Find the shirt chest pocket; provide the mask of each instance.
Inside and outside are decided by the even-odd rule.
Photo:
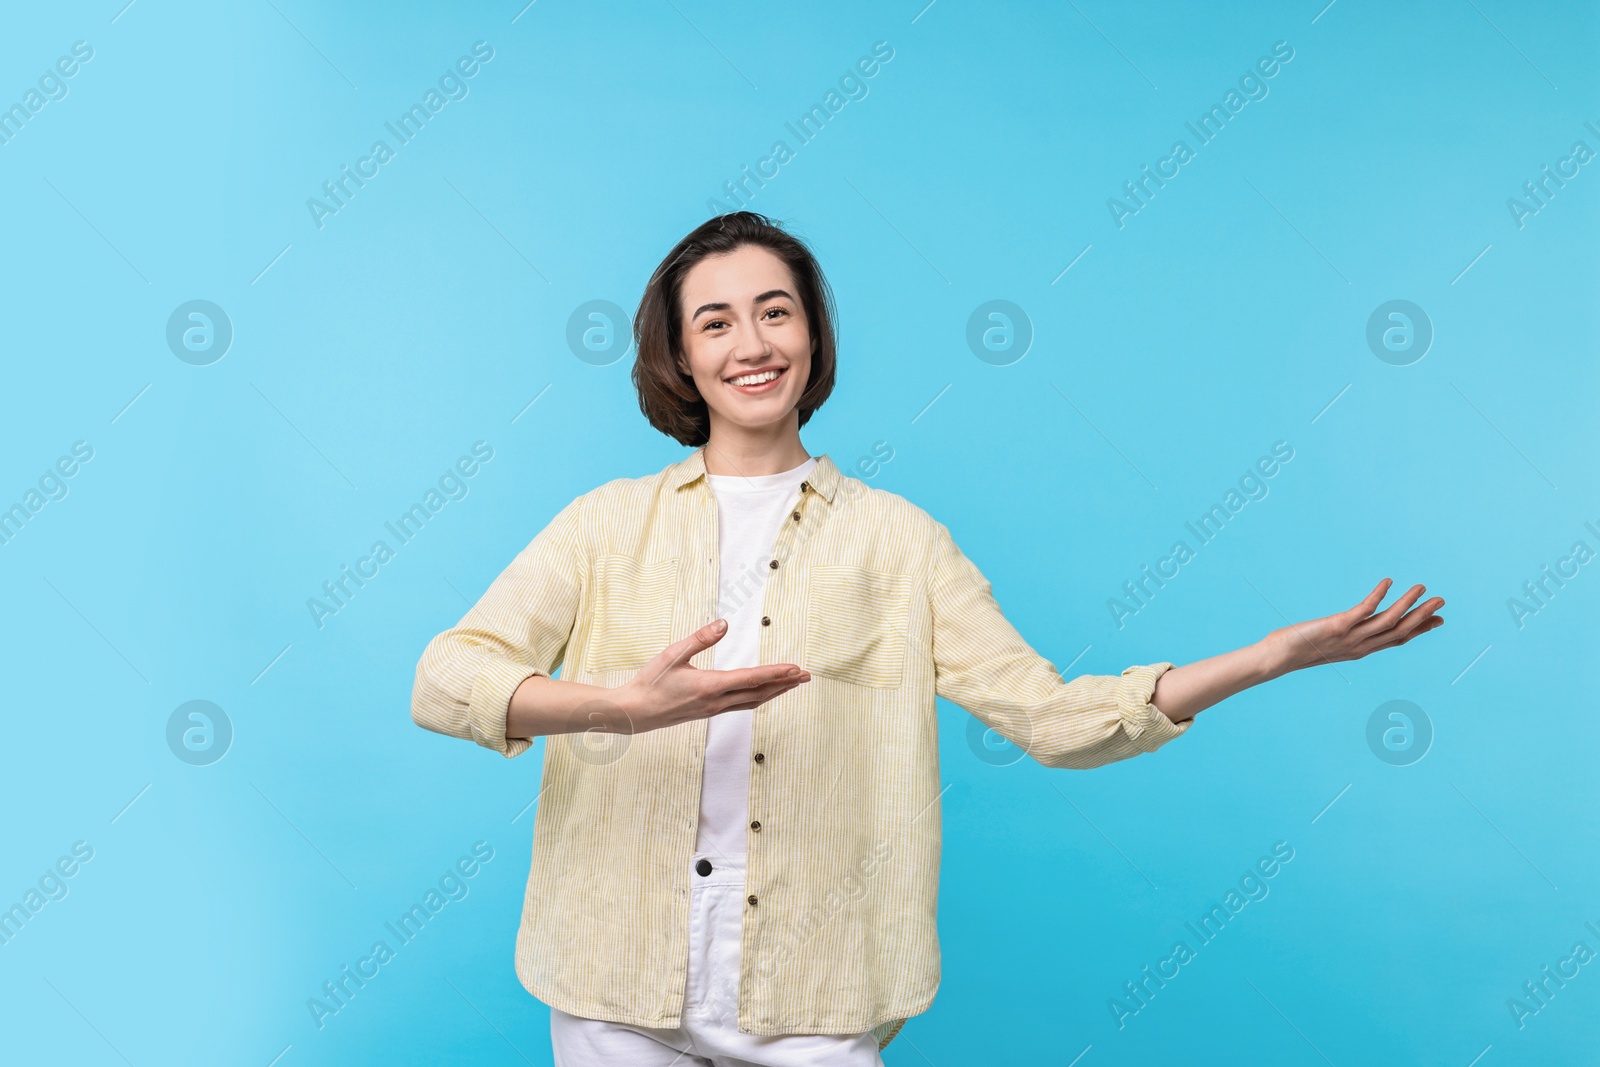
[[[806,608],[805,666],[810,672],[863,686],[890,689],[898,687],[902,681],[911,599],[910,576],[841,566],[817,566],[810,569]]]
[[[595,596],[587,666],[594,671],[638,669],[670,643],[677,599],[680,558],[674,557],[645,563],[627,555],[605,555],[595,560]]]

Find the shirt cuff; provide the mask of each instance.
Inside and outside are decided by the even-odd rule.
[[[527,738],[509,738],[505,736],[510,698],[521,683],[529,677],[543,673],[534,668],[510,661],[494,661],[480,671],[473,683],[468,703],[467,724],[472,740],[509,758],[517,756],[531,747],[532,740]]]
[[[1153,664],[1127,667],[1121,674],[1123,681],[1117,686],[1116,699],[1124,730],[1142,752],[1152,752],[1187,731],[1194,721],[1192,717],[1181,722],[1174,722],[1149,702],[1159,677],[1175,665],[1168,661]]]

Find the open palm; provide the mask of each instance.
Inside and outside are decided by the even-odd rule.
[[[1434,614],[1445,602],[1438,596],[1412,609],[1425,590],[1422,584],[1415,585],[1385,611],[1374,614],[1392,583],[1386,577],[1359,604],[1335,614],[1282,628],[1269,634],[1265,640],[1274,645],[1293,669],[1361,658],[1375,651],[1400,645],[1423,633],[1436,629],[1444,623],[1443,617]]]

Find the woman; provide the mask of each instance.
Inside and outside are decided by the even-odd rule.
[[[1273,632],[1254,645],[1181,667],[1162,662],[1066,682],[1006,621],[986,581],[942,525],[906,499],[841,474],[826,454],[810,456],[798,432],[833,389],[836,354],[831,293],[810,250],[761,215],[739,211],[706,222],[678,244],[651,277],[636,318],[634,383],[649,423],[696,451],[652,476],[614,479],[569,503],[512,562],[459,624],[431,640],[418,664],[413,701],[415,723],[515,757],[549,734],[515,968],[525,988],[550,1006],[556,1064],[873,1064],[906,1019],[928,1008],[941,978],[935,922],[940,828],[935,695],[959,704],[1046,767],[1088,768],[1152,751],[1188,730],[1196,713],[1246,688],[1305,666],[1358,658],[1441,626],[1438,597],[1415,609],[1420,584],[1378,615],[1387,579],[1350,610]]]

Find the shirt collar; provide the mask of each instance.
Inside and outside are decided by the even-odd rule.
[[[808,487],[818,492],[831,504],[838,486],[841,475],[826,452],[816,456],[817,462],[806,480]],[[689,484],[706,474],[705,461],[705,446],[701,446],[687,457],[668,468],[668,484],[675,489]]]

